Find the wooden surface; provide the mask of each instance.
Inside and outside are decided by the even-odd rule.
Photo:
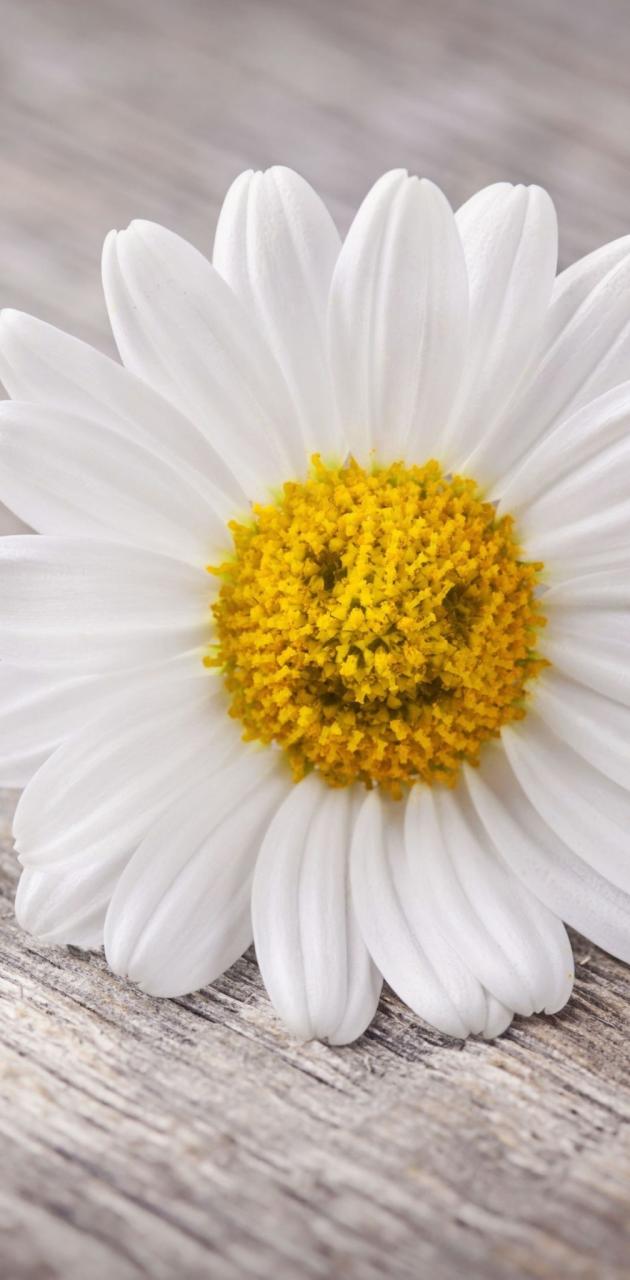
[[[574,999],[561,1017],[517,1022],[498,1044],[453,1044],[426,1029],[388,993],[373,1026],[354,1048],[291,1045],[271,1013],[251,954],[212,989],[186,999],[157,1003],[107,973],[101,957],[40,946],[19,933],[11,917],[16,870],[8,836],[13,797],[3,797],[0,1044],[3,1109],[0,1119],[0,1271],[4,1280],[115,1280],[260,1277],[271,1280],[497,1277],[620,1279],[630,1275],[630,1165],[628,1061],[630,971],[577,938],[578,975]],[[630,229],[630,12],[626,0],[366,0],[225,0],[0,0],[0,302],[35,312],[107,348],[110,344],[98,282],[98,255],[104,232],[138,215],[161,220],[207,248],[221,194],[239,169],[282,161],[301,169],[327,197],[342,228],[367,185],[385,168],[403,163],[440,181],[455,203],[496,177],[542,181],[559,205],[564,262]]]

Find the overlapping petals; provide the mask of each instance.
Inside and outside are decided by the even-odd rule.
[[[302,441],[307,459],[313,452],[341,457],[345,451],[345,435],[337,414],[327,342],[327,315],[329,288],[342,241],[323,202],[303,179],[286,168],[276,167],[265,173],[244,172],[233,184],[223,204],[214,242],[213,264],[265,336],[289,389],[297,437]]]
[[[300,448],[287,386],[265,340],[246,309],[207,259],[184,240],[156,224],[135,221],[126,231],[111,234],[106,241],[103,258],[103,282],[112,327],[124,364],[158,391],[194,422],[250,494],[261,496],[260,485],[273,485],[280,475],[290,475],[304,463],[304,451]]]
[[[174,466],[184,470],[210,493],[226,491],[239,504],[245,500],[243,489],[206,438],[183,413],[133,372],[89,346],[44,322],[14,310],[4,310],[0,316],[0,377],[12,399],[61,410],[121,431],[125,438],[150,448]]]
[[[175,678],[133,690],[125,689],[59,746],[36,773],[23,792],[15,814],[14,834],[23,865],[42,866],[74,856],[82,859],[129,848],[191,783],[201,779],[225,764],[231,753],[240,751],[239,731],[222,711],[220,688],[202,683],[196,675]]]
[[[487,478],[479,454],[499,435],[515,390],[521,387],[541,350],[543,326],[553,286],[557,257],[557,225],[554,207],[547,193],[537,186],[527,188],[500,182],[479,192],[457,211],[456,220],[465,255],[470,301],[469,322],[465,365],[458,401],[446,430],[445,451],[454,470],[468,470],[482,481]]]
[[[7,536],[0,541],[0,595],[3,604],[0,619],[0,652],[5,660],[20,665],[77,675],[141,667],[155,661],[173,659],[206,643],[209,577],[203,568],[116,542],[93,539]]]
[[[250,902],[252,876],[261,839],[273,813],[291,783],[277,767],[277,757],[250,750],[215,760],[205,776],[191,787],[180,787],[181,797],[163,816],[153,820],[115,886],[104,923],[105,954],[114,971],[129,977],[150,994],[178,996],[213,981],[239,957],[252,941]]]
[[[601,870],[592,866],[551,828],[525,792],[502,749],[497,745],[489,749],[483,770],[466,768],[466,785],[488,838],[520,880],[558,916],[602,947],[626,961],[630,961],[630,894],[612,883]]]
[[[506,1026],[515,1011],[524,1014],[543,1009],[553,1013],[565,1003],[572,985],[573,965],[569,944],[562,924],[511,876],[462,796],[424,788],[413,788],[405,806],[382,800],[374,792],[366,799],[355,828],[353,843],[353,889],[361,928],[369,948],[389,983],[419,1015],[451,1035],[484,1034],[489,1015],[489,997],[503,1008]]]
[[[231,511],[226,496],[201,483],[192,471],[184,473],[150,448],[127,438],[123,432],[61,409],[10,401],[0,403],[0,464],[3,476],[3,491],[14,509],[19,511],[38,532],[65,537],[112,539],[179,558],[197,566],[226,546],[225,523]]]
[[[334,1044],[348,1042],[359,1036],[374,1016],[382,982],[360,934],[349,886],[349,855],[356,798],[350,790],[331,790],[314,774],[293,789],[269,826],[260,850],[255,873],[252,908],[256,952],[264,980],[274,1004],[291,1031],[302,1039],[321,1038]]]

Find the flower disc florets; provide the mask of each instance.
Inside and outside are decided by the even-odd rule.
[[[288,482],[276,502],[255,507],[250,523],[233,522],[234,558],[211,570],[223,579],[214,609],[218,644],[207,665],[221,667],[231,699],[231,714],[243,721],[247,738],[277,743],[287,751],[296,780],[315,767],[330,785],[340,786],[359,781],[399,794],[403,784],[438,781],[452,785],[463,761],[477,762],[481,744],[524,713],[524,684],[545,664],[534,652],[536,628],[543,623],[534,594],[540,565],[521,561],[510,517],[498,519],[471,479],[445,476],[435,460],[421,466],[392,465],[365,470],[354,462],[328,467],[316,456],[306,482]]]

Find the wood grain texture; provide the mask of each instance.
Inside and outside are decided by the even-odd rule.
[[[251,954],[212,988],[187,999],[155,1002],[109,974],[100,955],[40,946],[17,931],[11,914],[16,871],[8,837],[13,796],[1,801],[0,1080],[0,1271],[7,1280],[199,1280],[429,1277],[433,1280],[567,1277],[620,1280],[630,1275],[630,1184],[629,1089],[630,971],[578,938],[576,995],[562,1016],[517,1022],[500,1043],[455,1045],[426,1028],[386,992],[375,1022],[359,1043],[348,1050],[290,1043],[270,1010]],[[241,168],[282,161],[298,168],[320,188],[343,229],[367,185],[384,169],[400,163],[437,179],[455,203],[495,178],[543,182],[552,192],[560,213],[563,262],[630,230],[630,11],[625,0],[354,0],[216,0],[0,0],[0,302],[35,312],[111,350],[96,268],[103,234],[139,215],[163,221],[207,249],[223,189]]]

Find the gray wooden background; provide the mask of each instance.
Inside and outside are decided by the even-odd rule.
[[[19,934],[11,921],[15,871],[8,833],[13,796],[2,805],[0,984],[0,1264],[3,1280],[116,1280],[261,1277],[270,1280],[414,1278],[616,1278],[630,1276],[630,1165],[628,1059],[630,972],[578,938],[575,998],[562,1016],[516,1023],[498,1044],[454,1044],[426,1029],[388,993],[374,1024],[357,1046],[341,1049],[289,1043],[271,1012],[250,954],[213,988],[189,998],[159,1003],[108,975],[100,956],[46,948]],[[240,168],[281,161],[299,169],[323,192],[343,228],[366,187],[387,167],[401,164],[438,180],[456,204],[483,183],[501,178],[545,183],[559,206],[564,263],[630,228],[630,7],[625,0],[99,0],[0,0],[0,304],[26,308],[110,349],[97,270],[103,233],[139,215],[163,221],[204,247],[209,246],[221,194]]]

